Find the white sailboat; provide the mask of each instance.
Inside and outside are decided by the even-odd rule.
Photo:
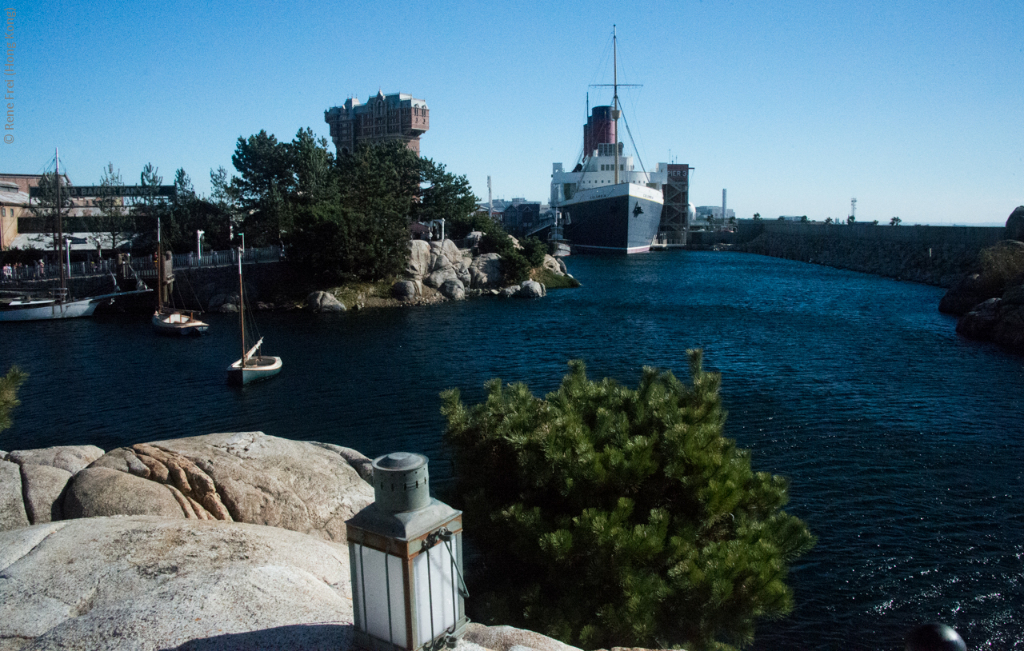
[[[246,349],[246,326],[244,288],[242,272],[242,263],[243,251],[239,249],[238,261],[239,269],[239,307],[242,345],[242,357],[227,368],[228,383],[237,386],[243,386],[253,382],[275,376],[279,373],[283,365],[280,357],[262,355],[261,348],[263,340],[262,336],[252,348]]]
[[[184,336],[204,334],[210,328],[208,324],[194,317],[194,313],[177,310],[163,304],[165,273],[165,263],[162,248],[160,220],[158,216],[157,221],[158,252],[157,277],[158,281],[157,298],[157,309],[152,318],[152,323],[155,331],[159,334],[171,336]]]
[[[9,297],[0,298],[0,322],[65,319],[91,316],[99,305],[111,301],[115,297],[148,292],[148,289],[125,292],[117,292],[76,300],[71,297],[67,284],[67,271],[65,267],[66,243],[64,238],[60,192],[59,149],[55,154],[55,182],[57,195],[58,253],[60,272],[60,288],[51,290],[49,297],[33,297],[28,292]]]

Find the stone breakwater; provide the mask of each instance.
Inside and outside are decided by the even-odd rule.
[[[138,444],[106,452],[94,446],[67,446],[0,453],[0,650],[175,649],[352,649],[353,609],[344,521],[373,501],[370,460],[353,449],[323,443],[291,441],[254,432],[216,434]],[[461,651],[494,650],[580,651],[538,633],[507,627],[472,624],[456,648]]]
[[[758,225],[745,225],[744,242],[736,245],[735,250],[833,267],[943,287],[951,287],[966,275],[976,271],[979,251],[998,242],[1003,237],[1001,228],[959,227],[891,226],[863,224],[843,225],[805,224],[781,222],[766,222]]]

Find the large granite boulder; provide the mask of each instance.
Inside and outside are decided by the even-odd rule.
[[[447,299],[455,301],[464,300],[466,297],[465,289],[461,281],[456,278],[446,280],[440,287],[439,290]]]
[[[76,474],[68,487],[62,506],[63,515],[67,519],[120,515],[149,515],[179,519],[186,518],[183,510],[175,496],[167,486],[108,468],[92,466]]]
[[[120,471],[124,477],[138,478],[169,492],[185,518],[228,520],[280,527],[339,542],[345,541],[345,521],[373,501],[373,489],[348,462],[345,457],[331,449],[308,443],[267,436],[260,432],[214,434],[141,444],[113,451],[94,463],[93,467]],[[131,456],[147,468],[145,472],[133,473]],[[64,503],[66,517],[75,517],[68,513],[70,492]],[[79,483],[77,475],[71,489]]]
[[[347,548],[284,529],[234,523],[189,521],[143,516],[53,522],[0,533],[0,649],[64,650],[119,649],[351,649],[352,607]]]
[[[561,276],[566,274],[564,262],[557,258],[548,254],[545,254],[543,264],[542,262],[542,267],[555,275]]]
[[[475,258],[470,266],[471,286],[475,288],[483,289],[492,288],[499,288],[503,279],[502,272],[501,256],[496,253],[489,253],[480,255]]]
[[[391,291],[393,297],[400,301],[406,302],[411,301],[422,295],[422,290],[417,281],[407,279],[398,281],[392,286]]]
[[[554,639],[532,631],[508,626],[487,626],[476,623],[471,623],[467,626],[464,636],[465,640],[494,651],[507,651],[533,649],[537,651],[578,651],[578,649]]]
[[[25,463],[20,466],[22,479],[24,504],[29,519],[32,524],[37,524],[60,520],[64,518],[62,506],[64,492],[72,477],[70,472],[57,467]]]
[[[544,285],[534,280],[527,280],[522,283],[519,290],[515,295],[516,298],[540,298],[546,296],[546,289]]]
[[[419,279],[430,272],[431,252],[430,242],[421,240],[410,240],[410,253],[409,260],[404,271],[405,275],[413,279]]]
[[[29,526],[29,521],[23,500],[23,491],[21,475],[18,464],[6,461],[0,461],[0,531],[4,531]]]
[[[326,312],[341,312],[346,311],[346,306],[331,293],[323,291],[314,291],[307,296],[306,300],[306,304],[308,308],[317,313]]]
[[[993,329],[998,319],[1000,298],[991,298],[976,306],[959,320],[956,327],[956,332],[968,338],[986,340],[990,338]]]
[[[32,464],[48,466],[62,469],[72,474],[76,473],[86,467],[104,454],[102,449],[93,445],[82,445],[80,446],[57,446],[45,448],[28,450],[19,450],[9,453],[9,460],[19,464]]]
[[[1006,223],[1004,233],[1004,239],[1009,240],[1024,241],[1024,206],[1018,206],[1010,215]]]
[[[444,268],[438,269],[432,272],[423,279],[423,283],[428,286],[438,289],[448,281],[453,280],[458,281],[458,276],[454,268],[450,266]]]
[[[998,285],[986,280],[979,274],[973,274],[964,278],[949,290],[940,301],[939,311],[946,314],[961,315],[965,314],[984,301],[1000,296],[1002,289]]]

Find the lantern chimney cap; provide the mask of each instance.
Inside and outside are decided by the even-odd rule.
[[[404,452],[395,452],[377,458],[372,463],[373,467],[384,470],[403,471],[413,470],[426,465],[427,459],[422,455]]]

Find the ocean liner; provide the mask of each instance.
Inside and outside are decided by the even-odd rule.
[[[617,138],[617,123],[621,113],[619,109],[617,71],[613,75],[613,106],[595,106],[584,128],[584,147],[582,160],[568,173],[561,163],[553,163],[550,204],[561,216],[564,238],[568,240],[573,250],[582,252],[637,253],[649,251],[652,241],[657,237],[664,200],[662,187],[667,181],[667,164],[659,164],[655,171],[635,170],[633,156],[623,156],[623,145]],[[614,50],[613,66],[617,69],[617,46]]]

